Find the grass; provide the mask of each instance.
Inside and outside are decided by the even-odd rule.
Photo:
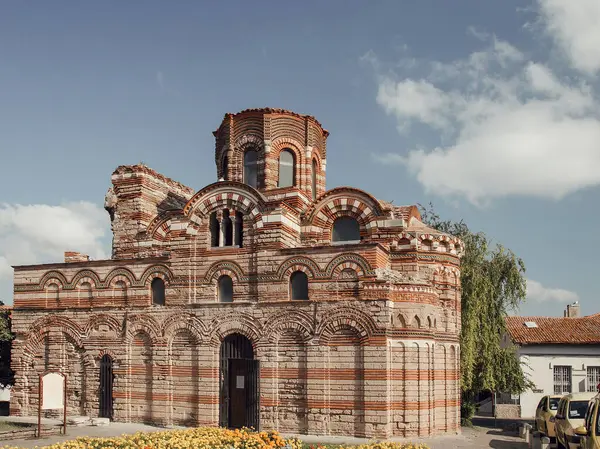
[[[20,423],[4,421],[0,421],[0,432],[3,432],[15,430],[20,430],[33,426],[32,424],[24,423]]]

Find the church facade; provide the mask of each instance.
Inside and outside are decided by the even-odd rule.
[[[38,400],[38,374],[50,369],[67,373],[68,415],[173,425],[245,426],[296,434],[347,435],[367,437],[409,437],[458,432],[460,420],[459,356],[460,310],[459,260],[463,250],[461,241],[423,225],[417,206],[398,207],[352,187],[325,188],[328,133],[314,117],[277,109],[254,109],[226,115],[214,134],[217,181],[197,191],[172,180],[143,165],[117,167],[104,202],[113,232],[112,258],[94,261],[79,253],[67,252],[62,263],[14,267],[13,364],[17,379],[12,393],[11,414],[36,415]]]

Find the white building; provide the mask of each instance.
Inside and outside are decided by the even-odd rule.
[[[534,417],[537,404],[543,395],[547,395],[574,392],[595,392],[600,381],[600,313],[580,318],[578,302],[568,306],[563,317],[523,317],[511,316],[506,318],[508,333],[505,337],[505,345],[511,342],[518,347],[518,354],[525,372],[537,387],[522,394],[517,398],[513,402],[521,406],[512,408],[513,412],[523,418]]]

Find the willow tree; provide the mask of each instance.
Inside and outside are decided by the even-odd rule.
[[[525,376],[514,347],[502,347],[501,342],[506,329],[505,318],[510,310],[514,310],[525,300],[526,294],[525,264],[513,252],[499,244],[493,245],[483,232],[473,233],[463,221],[457,222],[441,220],[430,203],[428,208],[421,207],[423,222],[439,231],[459,237],[464,242],[464,254],[461,260],[461,286],[462,326],[460,338],[461,348],[461,385],[462,399],[461,414],[464,421],[468,423],[475,412],[475,397],[477,393],[488,391],[519,394],[532,386]]]

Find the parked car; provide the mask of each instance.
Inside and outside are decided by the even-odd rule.
[[[560,399],[557,412],[555,416],[555,431],[557,443],[557,449],[579,449],[580,441],[580,436],[574,433],[574,429],[584,426],[589,403],[595,397],[596,393],[583,393],[572,393],[564,396]]]
[[[563,395],[545,395],[540,401],[536,409],[535,418],[535,426],[536,430],[550,438],[555,438],[555,416],[557,412],[559,402]]]
[[[600,395],[596,395],[589,403],[583,425],[574,429],[574,433],[581,438],[579,447],[582,449],[600,449],[600,420],[598,415],[598,411],[600,407]]]

